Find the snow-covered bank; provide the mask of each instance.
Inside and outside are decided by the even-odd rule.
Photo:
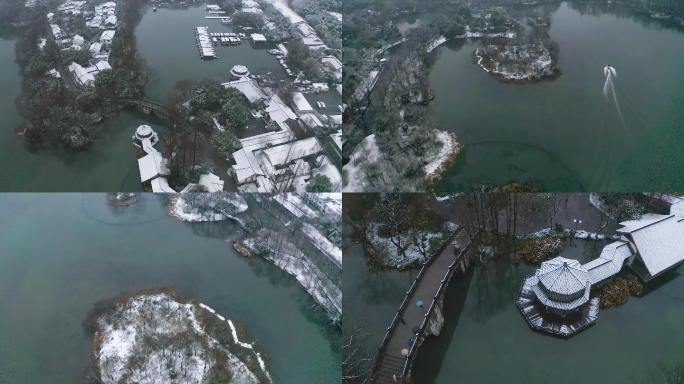
[[[342,267],[342,252],[341,248],[337,247],[329,240],[319,232],[319,230],[309,224],[304,223],[302,228],[305,235],[311,240],[315,247],[333,260],[338,266]]]
[[[439,131],[436,135],[437,139],[443,144],[440,149],[424,167],[424,169],[426,176],[426,184],[429,186],[435,183],[447,169],[453,165],[461,151],[463,147],[459,142],[455,134],[453,133],[443,131]]]
[[[265,229],[261,229],[254,234],[234,244],[235,249],[247,256],[257,255],[265,258],[284,271],[295,277],[302,287],[312,296],[314,300],[326,310],[333,322],[340,322],[342,313],[342,289],[328,279],[322,271],[300,250],[294,244],[287,240],[287,234],[278,233]]]
[[[227,331],[226,319],[207,306],[181,298],[171,290],[160,289],[122,297],[111,303],[96,319],[96,331],[94,337],[95,372],[98,379],[105,384],[113,384],[122,382],[143,384],[162,383],[174,384],[223,382],[230,383],[255,383],[272,382],[263,361],[252,345],[239,342],[235,333],[232,343],[220,337],[222,326]]]
[[[459,227],[455,223],[447,222],[444,226],[443,230],[438,232],[422,231],[413,231],[395,236],[391,237],[384,237],[379,234],[382,224],[376,223],[368,225],[366,232],[366,243],[367,249],[383,267],[401,269],[409,268],[425,262],[431,257],[434,256],[435,248],[441,246],[444,240],[457,231]]]
[[[170,197],[169,214],[177,218],[182,221],[191,222],[206,222],[221,221],[229,219],[233,219],[238,220],[233,216],[249,209],[246,201],[240,194],[234,193],[217,193],[213,194],[199,193],[197,194],[186,194],[174,195]]]
[[[433,51],[438,47],[443,44],[449,40],[444,36],[440,36],[430,42],[426,48],[427,53],[431,53]]]

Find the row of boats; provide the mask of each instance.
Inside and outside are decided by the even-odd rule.
[[[220,44],[225,46],[236,45],[241,44],[241,39],[246,38],[246,34],[242,33],[234,33],[230,32],[228,33],[211,33],[211,38],[214,45]]]

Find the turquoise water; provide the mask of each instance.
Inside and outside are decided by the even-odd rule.
[[[681,142],[684,126],[684,34],[620,14],[596,10],[584,13],[578,10],[583,3],[564,2],[553,6],[550,36],[559,46],[558,65],[562,74],[556,79],[533,84],[502,84],[474,64],[472,54],[480,42],[449,43],[437,51],[438,56],[430,74],[430,81],[436,97],[431,107],[440,128],[457,133],[466,150],[454,166],[446,172],[438,188],[451,191],[471,190],[480,185],[501,185],[512,181],[531,182],[548,191],[622,191],[649,190],[674,191],[684,189],[684,148],[672,144]],[[625,122],[623,126],[612,103],[603,98],[603,67],[609,63],[617,69],[616,87]]]
[[[15,106],[15,98],[20,94],[21,80],[18,67],[14,60],[14,39],[10,37],[0,38],[0,86],[3,91],[0,94],[0,162],[0,191],[115,191],[119,190],[134,191],[141,190],[137,165],[130,138],[138,125],[151,124],[155,129],[159,129],[158,125],[150,121],[142,114],[124,112],[106,121],[100,135],[88,152],[79,153],[63,150],[44,150],[36,152],[28,151],[22,138],[16,135],[15,129],[23,122]]]
[[[251,336],[266,351],[269,367],[276,383],[335,383],[340,381],[339,331],[329,326],[326,314],[314,308],[314,302],[293,278],[262,259],[242,257],[224,240],[239,233],[235,224],[186,224],[168,216],[163,196],[145,195],[131,207],[111,207],[103,194],[2,194],[0,198],[0,346],[0,383],[77,383],[89,362],[91,339],[80,324],[96,302],[114,297],[127,290],[167,286],[173,287],[210,306],[226,317],[242,322]]]

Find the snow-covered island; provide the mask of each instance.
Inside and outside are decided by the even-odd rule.
[[[93,335],[93,366],[88,375],[88,382],[108,384],[123,383],[149,384],[156,383],[179,384],[226,383],[247,384],[272,382],[263,357],[255,348],[254,343],[245,342],[246,337],[233,321],[218,314],[208,306],[183,297],[174,290],[162,288],[124,294],[107,303],[97,306],[88,316],[85,325]]]
[[[518,45],[497,45],[491,44],[478,48],[474,53],[477,64],[484,70],[502,82],[526,83],[539,81],[557,76],[560,72],[556,65],[549,48],[541,42]]]

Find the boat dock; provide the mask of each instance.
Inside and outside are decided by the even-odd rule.
[[[226,46],[237,45],[241,44],[243,38],[246,38],[246,34],[242,33],[224,32],[226,33],[210,33],[211,40],[214,45],[220,44]]]
[[[197,43],[198,48],[202,59],[211,59],[218,58],[211,39],[208,27],[196,27]]]

